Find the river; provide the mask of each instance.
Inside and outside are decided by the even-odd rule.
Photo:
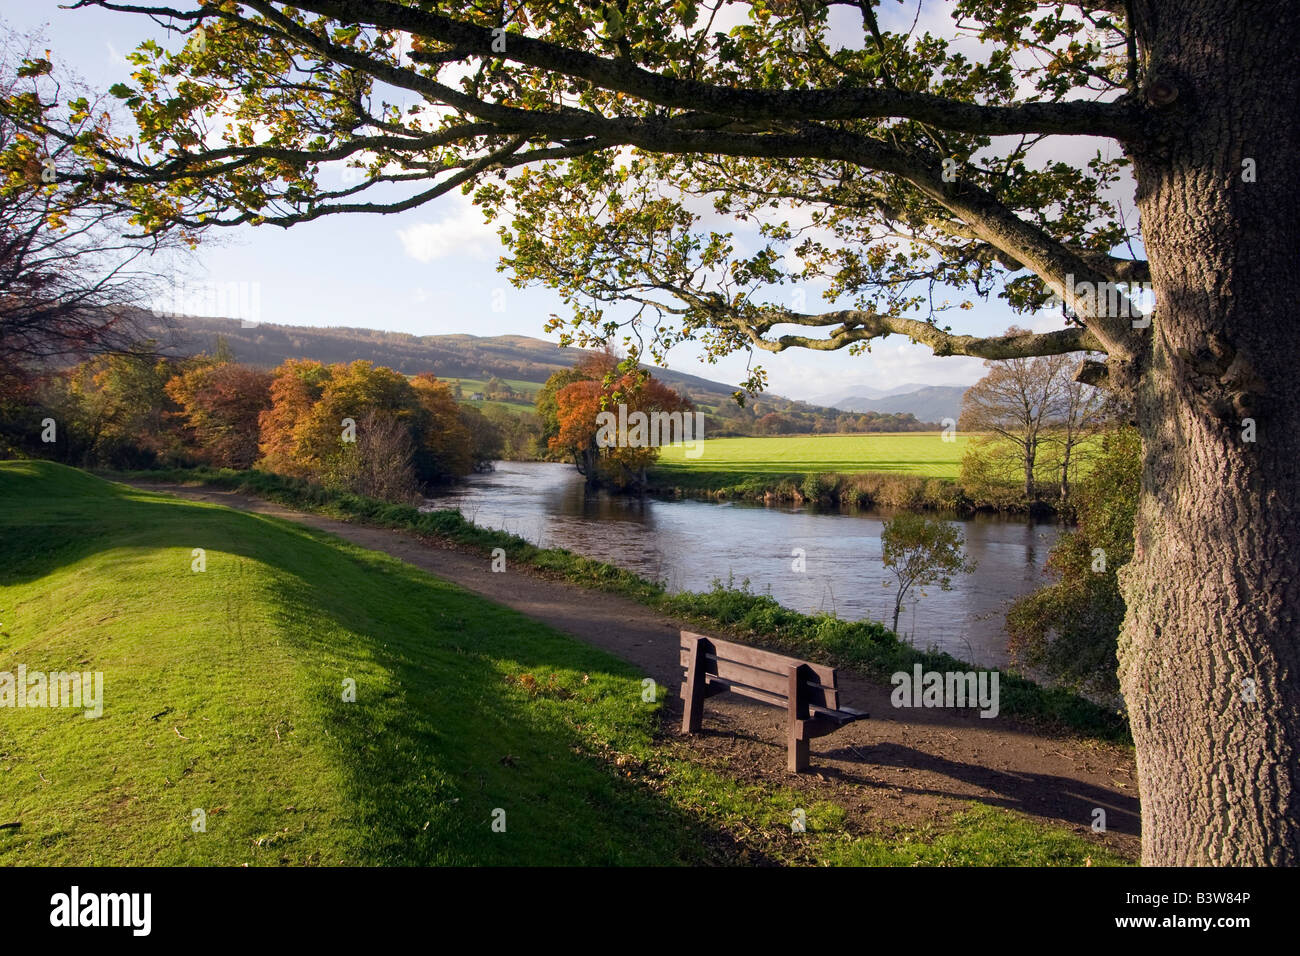
[[[804,612],[831,611],[845,618],[889,621],[893,606],[892,576],[881,563],[882,512],[821,510],[808,506],[770,507],[747,503],[639,498],[589,491],[571,464],[498,462],[493,472],[472,476],[467,482],[425,502],[427,508],[455,508],[479,526],[508,531],[542,547],[562,547],[662,582],[672,591],[707,590],[716,578],[738,585],[747,578],[754,592],[769,593],[784,606]],[[1004,667],[1008,658],[1002,620],[1007,604],[1043,584],[1042,566],[1059,532],[1056,523],[981,515],[957,520],[963,532],[967,556],[978,564],[974,573],[955,578],[951,592],[929,587],[906,603],[898,628],[916,647],[942,649],[982,667]],[[795,572],[796,549],[802,549],[805,571]]]

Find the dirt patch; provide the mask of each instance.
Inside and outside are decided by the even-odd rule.
[[[983,719],[972,713],[941,709],[896,709],[890,704],[890,687],[840,671],[843,704],[868,711],[871,717],[811,742],[811,773],[787,774],[783,711],[727,694],[708,699],[702,733],[688,738],[677,733],[681,704],[674,696],[665,710],[663,746],[741,781],[793,787],[846,808],[850,832],[885,832],[896,826],[942,822],[969,800],[1013,810],[1069,829],[1131,859],[1140,855],[1139,806],[1133,749],[1074,737],[1049,735],[1005,717]],[[404,531],[376,528],[299,511],[236,492],[172,484],[130,482],[137,487],[291,520],[338,536],[366,548],[384,552],[625,659],[656,680],[668,695],[676,695],[682,679],[678,632],[685,624],[629,599],[590,590],[514,565],[505,573],[491,573],[489,557]],[[1107,831],[1099,835],[1090,829],[1096,807],[1105,810]]]

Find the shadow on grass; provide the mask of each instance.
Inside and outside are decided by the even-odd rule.
[[[326,747],[346,784],[359,857],[348,863],[403,865],[442,864],[662,864],[764,861],[673,805],[646,780],[618,769],[618,754],[649,747],[656,712],[640,700],[640,674],[616,659],[407,565],[293,523],[107,484],[73,470],[34,464],[0,469],[0,584],[28,583],[103,550],[176,549],[182,561],[195,546],[207,549],[206,587],[228,588],[234,602],[251,598],[247,576],[223,573],[228,554],[251,559],[270,576],[256,584],[273,608],[276,631],[295,648],[303,684],[285,691],[306,701],[318,747]],[[355,681],[355,702],[344,701],[344,681]],[[270,832],[292,822],[287,817],[262,824]],[[255,659],[241,679],[258,679]],[[194,639],[223,640],[227,635],[208,633]]]

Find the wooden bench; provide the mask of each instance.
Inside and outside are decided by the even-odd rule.
[[[809,739],[827,735],[848,724],[868,717],[868,713],[840,706],[836,669],[695,633],[681,631],[681,662],[686,672],[681,691],[684,707],[682,730],[689,735],[700,729],[705,699],[728,690],[787,710],[788,770],[799,773],[809,767]]]

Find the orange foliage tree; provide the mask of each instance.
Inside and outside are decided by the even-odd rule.
[[[191,442],[204,462],[217,467],[248,468],[256,461],[259,451],[259,418],[271,405],[271,374],[248,366],[226,362],[200,364],[173,377],[165,385],[166,394],[182,409],[178,414],[185,427]]]
[[[627,440],[628,435],[619,435],[613,443],[600,441],[600,416],[604,411],[623,420],[634,420],[637,413],[689,413],[694,407],[689,400],[641,368],[623,369],[615,355],[607,350],[586,356],[574,368],[580,379],[559,389],[555,394],[557,432],[548,440],[552,449],[571,453],[580,472],[593,484],[602,478],[620,487],[645,483],[645,469],[658,458],[658,445]]]
[[[373,464],[353,461],[376,445],[360,432],[367,428],[384,430],[385,438],[379,445],[393,447],[392,424],[400,425],[410,437],[413,478],[420,483],[434,483],[465,475],[474,467],[472,437],[460,418],[459,409],[447,385],[426,372],[410,380],[396,371],[364,361],[326,366],[314,361],[289,360],[276,370],[270,389],[271,405],[260,416],[260,445],[263,465],[276,472],[320,479],[361,492],[355,482],[374,472]],[[366,477],[367,487],[375,483]]]

